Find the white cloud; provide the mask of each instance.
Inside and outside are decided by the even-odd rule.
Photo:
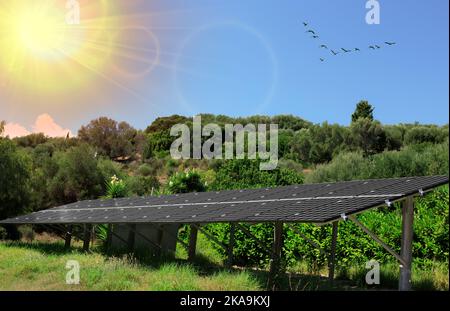
[[[51,137],[65,137],[69,132],[69,136],[72,136],[72,132],[68,129],[63,128],[55,122],[53,118],[48,114],[43,114],[38,116],[33,126],[33,132],[36,133],[43,133],[48,136]]]
[[[8,136],[11,138],[22,136],[25,136],[31,134],[27,129],[19,124],[15,123],[7,123],[4,128],[4,131],[3,136]]]
[[[32,130],[30,131],[22,125],[15,123],[7,123],[5,126],[4,136],[8,136],[11,138],[29,135],[29,134],[34,133],[42,133],[50,137],[65,137],[68,133],[71,137],[73,136],[72,132],[68,129],[64,128],[55,122],[53,118],[49,114],[45,113],[38,116],[32,126]]]

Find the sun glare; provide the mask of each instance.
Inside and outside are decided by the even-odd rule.
[[[42,91],[54,92],[78,86],[82,83],[86,82],[89,78],[98,74],[111,56],[114,35],[112,21],[105,17],[110,6],[103,0],[94,1],[79,1],[82,7],[83,19],[78,26],[66,23],[67,10],[66,6],[67,0],[41,0],[37,1],[21,0],[0,2],[0,75],[5,74],[7,80],[13,83]]]
[[[52,12],[45,10],[46,11],[31,12],[27,11],[23,12],[23,15],[16,19],[14,28],[16,32],[17,44],[22,46],[36,56],[43,56],[52,52],[57,51],[62,49],[66,33],[61,19],[55,17],[62,16],[63,12]]]

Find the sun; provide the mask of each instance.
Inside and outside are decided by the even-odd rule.
[[[84,17],[79,24],[68,24],[66,18],[68,11],[66,5],[68,0],[41,0],[37,1],[21,0],[0,2],[0,77],[20,86],[46,92],[57,92],[71,88],[78,87],[100,72],[110,58],[112,51],[114,36],[113,20],[105,16],[112,5],[103,0],[78,1]]]
[[[13,32],[15,32],[16,44],[27,50],[33,55],[37,57],[46,56],[49,54],[53,54],[64,47],[64,42],[67,37],[66,27],[61,19],[63,12],[50,8],[44,7],[44,9],[38,10],[26,10],[16,19],[13,28]]]

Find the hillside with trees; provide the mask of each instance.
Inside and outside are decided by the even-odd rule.
[[[216,123],[224,130],[224,124],[279,124],[279,166],[273,171],[259,171],[258,160],[175,160],[170,157],[170,147],[175,137],[170,137],[170,129],[174,124],[183,123],[192,128],[192,118],[176,115],[157,118],[144,130],[135,129],[131,125],[104,117],[93,120],[79,129],[77,137],[53,138],[38,133],[16,138],[0,137],[0,219],[44,209],[81,200],[103,197],[111,193],[111,177],[120,180],[123,188],[117,196],[137,196],[196,191],[248,188],[358,179],[432,175],[448,175],[449,133],[448,125],[440,126],[415,123],[390,125],[384,124],[374,117],[374,108],[366,101],[361,101],[349,119],[349,125],[330,124],[326,122],[315,124],[294,115],[234,117],[206,114],[202,114],[202,124]],[[414,252],[414,256],[422,265],[448,260],[449,249],[448,230],[448,187],[443,187],[418,202]],[[369,258],[385,259],[387,254],[363,233],[346,223],[340,228],[346,238],[341,239],[338,248],[348,261],[363,261]],[[364,214],[363,220],[394,248],[398,248],[399,231],[391,228],[400,228],[400,215],[397,205],[389,209],[380,209],[381,213],[371,212]],[[238,233],[235,258],[237,263],[245,265],[267,265],[268,259],[253,241]],[[324,264],[325,258],[302,240],[293,238],[284,248],[287,264],[293,264],[298,260]],[[326,226],[302,225],[298,228],[307,235],[314,236],[324,247],[328,242],[330,229]],[[270,244],[272,230],[268,225],[254,225],[250,230],[265,243]],[[226,240],[227,225],[208,225],[207,230],[221,239]],[[11,238],[19,236],[12,228],[6,228],[0,236]],[[0,135],[4,125],[3,121],[0,125]],[[365,245],[363,249],[355,245]]]

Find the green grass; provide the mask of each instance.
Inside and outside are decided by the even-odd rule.
[[[246,271],[233,271],[219,270],[206,273],[195,266],[187,263],[173,261],[156,263],[149,265],[129,256],[117,257],[108,257],[97,252],[87,253],[80,252],[78,248],[69,252],[64,250],[62,243],[50,243],[35,242],[29,243],[15,242],[13,243],[0,243],[0,290],[183,290],[187,291],[198,290],[257,290],[262,289],[256,278]],[[77,260],[80,265],[80,285],[65,285],[65,278],[67,271],[65,265],[68,260]]]
[[[197,257],[192,264],[186,261],[187,253],[182,246],[178,244],[175,258],[156,258],[149,254],[139,254],[138,259],[129,255],[105,255],[99,246],[94,246],[89,254],[82,252],[80,243],[74,242],[72,250],[65,250],[62,241],[0,242],[0,290],[118,290],[122,291],[133,290],[156,290],[160,291],[177,290],[185,291],[206,290],[266,290],[268,274],[267,270],[237,267],[225,270],[220,256],[204,235],[198,234]],[[312,267],[303,262],[298,262],[294,267],[288,267],[286,274],[280,278],[280,289],[285,290],[359,290],[363,289],[380,290],[397,290],[399,269],[396,263],[381,263],[381,284],[377,286],[369,286],[364,283],[366,271],[364,265],[353,265],[349,268],[337,267],[336,280],[333,284],[328,283],[326,267]],[[419,269],[417,264],[413,264],[413,290],[449,290],[448,263],[435,262],[424,268]],[[65,285],[65,277],[68,270],[65,267],[67,260],[77,260],[80,265],[80,285]]]

